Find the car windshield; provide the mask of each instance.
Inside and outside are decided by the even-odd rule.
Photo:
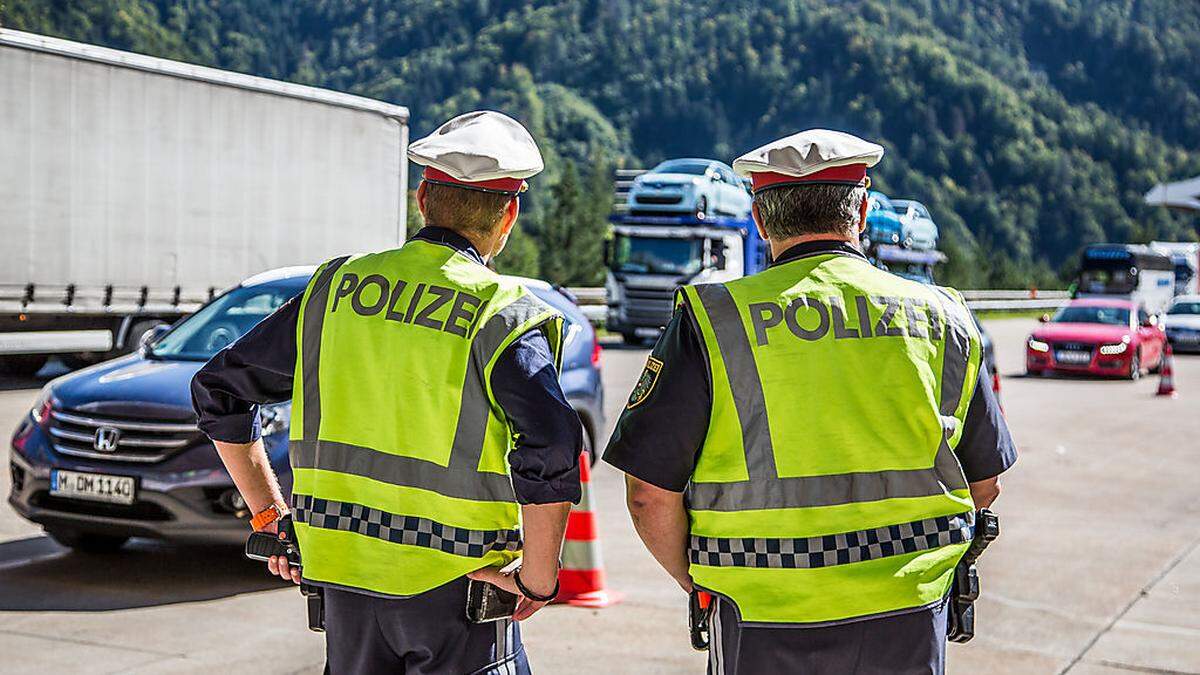
[[[1126,308],[1110,306],[1078,305],[1072,305],[1061,309],[1054,318],[1054,322],[1067,323],[1084,323],[1128,326],[1130,322],[1130,310]]]
[[[1117,268],[1103,267],[1095,267],[1084,269],[1081,273],[1078,286],[1079,290],[1086,293],[1100,294],[1121,295],[1132,293],[1137,288],[1137,273],[1135,269],[1127,266],[1122,266]]]
[[[1186,301],[1176,303],[1169,309],[1168,314],[1173,315],[1195,315],[1200,314],[1200,301]]]
[[[661,163],[652,169],[649,173],[667,173],[697,175],[704,176],[711,165],[709,162],[690,160],[670,160]]]
[[[148,353],[151,357],[172,360],[206,361],[221,349],[229,345],[291,298],[303,290],[302,283],[284,285],[280,284],[239,287],[219,297],[182,322],[152,345]]]
[[[702,242],[698,239],[655,238],[618,236],[615,243],[614,268],[617,272],[691,275],[700,271],[701,265]]]

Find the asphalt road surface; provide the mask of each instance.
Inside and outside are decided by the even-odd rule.
[[[970,645],[950,645],[951,673],[1200,673],[1200,507],[1197,469],[1200,465],[1200,356],[1176,358],[1177,400],[1155,398],[1156,377],[1138,382],[1023,378],[1022,343],[1033,323],[1014,319],[987,323],[997,343],[1005,406],[1022,454],[1018,463],[1004,478],[1004,492],[996,506],[1002,517],[1002,536],[980,562],[984,596],[977,609],[977,637]],[[138,541],[116,556],[86,556],[61,549],[5,506],[0,506],[0,673],[319,672],[323,661],[323,641],[305,630],[304,607],[297,590],[272,582],[260,565],[242,560],[238,550],[225,547],[176,548]],[[603,465],[593,475],[603,553],[610,588],[625,595],[621,603],[601,611],[551,606],[523,627],[534,670],[541,673],[703,673],[704,657],[689,649],[685,629],[685,596],[643,550],[624,511],[621,476]],[[610,419],[614,421],[645,360],[646,350],[614,347],[603,355]],[[9,433],[36,395],[40,381],[0,381],[0,432]],[[7,472],[1,472],[0,494],[8,493]]]

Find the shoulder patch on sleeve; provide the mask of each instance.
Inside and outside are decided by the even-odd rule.
[[[645,367],[632,392],[626,407],[632,409],[644,402],[652,392],[656,384],[663,366],[663,362],[651,356],[647,360]]]

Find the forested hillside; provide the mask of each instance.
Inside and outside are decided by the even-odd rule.
[[[524,222],[532,236],[516,242],[508,266],[571,283],[593,283],[600,272],[597,237],[606,207],[607,176],[612,166],[646,165],[669,156],[698,155],[728,160],[760,143],[801,128],[826,125],[882,142],[889,152],[873,175],[882,191],[927,202],[946,234],[946,280],[963,286],[1053,284],[1083,244],[1102,240],[1195,239],[1196,218],[1142,205],[1141,196],[1153,183],[1200,174],[1200,3],[1171,0],[845,0],[551,0],[527,3],[508,0],[115,0],[98,4],[40,0],[1,0],[0,20],[7,26],[368,95],[410,106],[416,136],[455,113],[486,105],[518,115],[533,129],[549,159],[549,170],[535,181]]]

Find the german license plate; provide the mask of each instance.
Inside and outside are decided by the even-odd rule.
[[[1091,360],[1091,356],[1090,352],[1084,351],[1057,351],[1055,354],[1056,361],[1067,364],[1088,364]]]
[[[67,498],[130,505],[135,501],[136,485],[133,477],[80,472],[56,469],[52,471],[50,493],[55,496]]]

